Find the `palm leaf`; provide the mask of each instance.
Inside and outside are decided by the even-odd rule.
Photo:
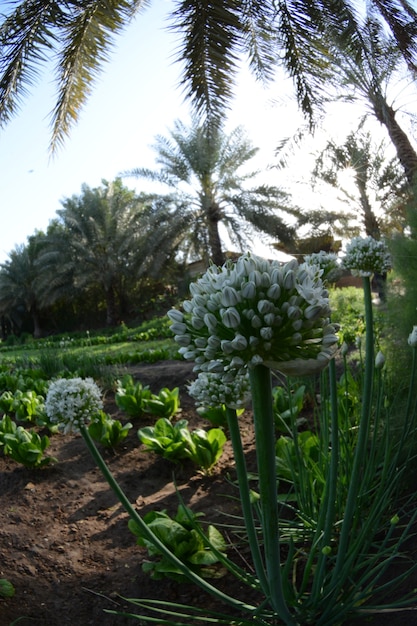
[[[103,63],[107,61],[114,39],[114,35],[120,32],[132,19],[140,7],[145,4],[144,0],[129,1],[125,0],[90,0],[83,3],[74,5],[63,30],[63,45],[59,58],[57,71],[58,85],[58,100],[53,112],[53,124],[52,149],[63,142],[64,137],[68,134],[71,126],[77,119],[80,111],[92,91],[92,87],[101,70]]]

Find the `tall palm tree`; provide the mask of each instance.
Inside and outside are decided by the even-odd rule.
[[[361,29],[361,50],[354,50],[347,48],[334,49],[334,66],[337,70],[334,76],[337,90],[340,96],[340,87],[343,86],[349,90],[348,101],[360,100],[367,102],[371,113],[386,129],[396,151],[399,160],[404,169],[409,185],[412,185],[414,177],[417,173],[417,151],[397,119],[398,110],[389,96],[389,89],[393,81],[404,77],[406,71],[401,53],[394,37],[389,35],[383,25],[370,13]]]
[[[331,58],[327,58],[323,40],[330,32],[342,46],[360,52],[362,45],[360,26],[365,0],[356,6],[349,0],[283,0],[279,2],[272,0],[177,0],[171,15],[171,26],[183,38],[177,54],[183,65],[182,83],[187,96],[191,97],[196,111],[213,120],[221,120],[233,92],[233,83],[243,54],[248,56],[250,65],[257,75],[268,80],[278,65],[283,66],[294,79],[299,105],[311,119],[315,105],[320,100],[323,84]],[[56,58],[57,97],[53,117],[52,147],[60,144],[77,118],[108,55],[115,38],[146,4],[146,0],[19,0],[11,5],[0,25],[0,123],[6,123],[16,111],[27,89],[36,81],[46,59]],[[416,68],[417,38],[417,13],[411,0],[369,0],[378,16],[392,34],[396,45],[410,67]]]
[[[280,209],[293,214],[298,212],[289,206],[287,195],[277,187],[259,184],[254,186],[248,186],[260,172],[244,169],[258,151],[246,137],[242,128],[238,127],[227,136],[219,126],[208,124],[201,125],[195,119],[190,127],[177,120],[169,137],[157,136],[155,145],[156,161],[161,167],[156,171],[138,167],[126,175],[144,177],[164,185],[173,191],[158,198],[159,204],[165,207],[168,230],[180,243],[181,248],[184,252],[211,258],[215,264],[221,265],[225,259],[219,227],[222,223],[226,228],[231,240],[241,248],[248,245],[249,237],[255,234],[265,233],[284,242],[290,241],[293,236],[293,229],[284,223],[277,213]]]
[[[343,144],[339,144],[333,141],[329,141],[317,160],[313,173],[313,178],[320,179],[338,189],[347,203],[350,211],[356,208],[356,213],[360,215],[366,234],[379,240],[382,234],[390,234],[394,231],[402,232],[405,225],[405,205],[408,199],[408,187],[402,171],[396,159],[386,160],[386,147],[383,141],[376,145],[372,140],[370,133],[359,129],[347,136]],[[351,170],[354,188],[343,186],[341,179],[341,173]],[[383,214],[382,218],[377,218],[377,212]]]
[[[43,252],[39,259],[37,268],[46,302],[52,303],[61,297],[81,292],[92,285],[100,286],[104,294],[106,305],[106,321],[109,326],[115,325],[118,319],[118,303],[124,297],[126,289],[136,281],[141,265],[148,261],[143,256],[141,244],[146,239],[145,220],[147,209],[137,198],[135,192],[125,188],[119,179],[111,183],[104,181],[101,187],[92,189],[83,184],[81,195],[62,200],[63,208],[57,211],[58,218],[48,231]]]

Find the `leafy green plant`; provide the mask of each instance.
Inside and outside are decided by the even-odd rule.
[[[275,444],[278,477],[292,483],[297,482],[299,476],[298,465],[298,455],[300,455],[302,461],[312,474],[311,478],[312,482],[316,481],[318,477],[315,471],[318,465],[320,452],[320,444],[318,436],[314,433],[310,431],[302,431],[294,438],[287,436],[280,436]],[[321,476],[320,483],[323,483]]]
[[[289,388],[282,386],[277,386],[272,389],[272,398],[274,417],[276,429],[281,432],[289,431],[295,419],[297,427],[303,424],[307,420],[298,417],[304,405],[305,385],[301,385],[294,389]]]
[[[346,287],[344,288],[329,288],[329,295],[332,308],[332,320],[340,325],[340,329],[339,333],[342,341],[346,342],[346,344],[354,344],[356,337],[363,336],[365,329],[365,312],[362,289],[354,287]]]
[[[50,444],[49,438],[45,435],[41,437],[39,434],[32,430],[27,430],[21,426],[16,426],[9,416],[5,415],[0,423],[0,444],[3,445],[4,454],[11,457],[14,460],[28,468],[38,468],[43,467],[57,460],[53,457],[44,456],[44,452]]]
[[[0,399],[0,411],[1,411],[6,414],[11,414],[13,411],[14,394],[10,391],[5,391],[1,394]]]
[[[212,525],[208,526],[205,534],[197,520],[203,515],[195,514],[188,508],[183,505],[179,505],[177,513],[172,519],[165,510],[158,512],[152,511],[145,515],[143,519],[146,524],[165,546],[193,571],[206,578],[218,578],[226,572],[220,563],[216,551],[220,552],[225,558],[227,545],[221,533]],[[149,572],[152,578],[157,579],[168,577],[181,582],[187,580],[181,570],[156,547],[154,543],[145,536],[139,526],[134,520],[130,519],[128,523],[129,528],[136,537],[138,545],[147,548],[149,556],[154,560],[143,563],[142,567],[145,572]]]
[[[161,417],[170,418],[177,414],[180,409],[179,388],[177,387],[172,390],[165,388],[161,389],[158,395],[152,394],[151,398],[145,401],[146,411],[156,416]]]
[[[6,579],[2,578],[1,580],[0,578],[0,597],[7,598],[13,597],[15,594],[15,589],[13,585]]]
[[[156,395],[151,392],[148,386],[143,386],[142,383],[134,381],[132,376],[128,374],[118,381],[115,397],[116,405],[132,417],[139,417],[146,413],[151,413],[159,417],[170,418],[174,416],[180,409],[179,388],[177,387],[172,390],[164,388]]]
[[[17,429],[17,425],[11,418],[9,415],[4,415],[0,423],[0,446],[4,446],[4,438],[6,434],[10,434],[14,435]]]
[[[14,395],[13,408],[15,412],[16,419],[24,421],[24,420],[31,421],[38,415],[42,415],[44,412],[44,397],[31,390],[23,391],[17,390]]]
[[[188,458],[199,467],[208,472],[221,456],[226,437],[222,429],[214,428],[206,432],[202,429],[198,429],[191,432],[188,427],[188,421],[184,419],[174,424],[165,418],[161,418],[152,426],[148,426],[138,430],[138,436],[141,442],[150,450],[172,461],[176,462]]]
[[[131,375],[125,375],[117,383],[117,388],[115,396],[115,400],[118,407],[132,417],[141,417],[146,411],[147,401],[152,398],[152,393],[147,385],[145,387],[139,382],[135,383]]]
[[[114,448],[122,442],[127,437],[128,433],[132,426],[130,422],[123,424],[118,420],[113,419],[103,411],[99,411],[95,416],[93,421],[89,425],[88,430],[91,437],[105,447]]]
[[[224,431],[220,428],[213,428],[206,431],[202,429],[197,429],[191,432],[191,440],[184,449],[185,455],[192,460],[193,463],[204,470],[205,472],[209,472],[217,462],[222,454],[224,445],[227,439]]]
[[[188,427],[188,421],[184,419],[180,420],[174,424],[166,418],[161,418],[156,421],[155,426],[147,426],[138,430],[138,436],[141,442],[145,445],[147,449],[167,459],[175,462],[182,459],[186,458],[185,450],[186,446],[191,444],[191,436]]]

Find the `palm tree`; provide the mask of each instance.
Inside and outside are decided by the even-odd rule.
[[[240,126],[227,135],[218,127],[207,124],[199,125],[195,119],[189,128],[178,120],[169,137],[157,136],[154,148],[157,154],[156,161],[161,167],[158,171],[138,167],[125,175],[144,177],[166,186],[174,192],[158,197],[159,206],[163,206],[167,219],[167,231],[185,254],[202,255],[206,260],[209,256],[215,264],[221,265],[225,260],[219,228],[220,224],[224,225],[232,242],[241,247],[254,246],[247,243],[254,234],[265,233],[287,243],[293,238],[293,230],[277,215],[277,211],[283,210],[293,214],[297,212],[289,206],[286,194],[276,187],[265,185],[247,186],[260,172],[244,169],[257,152]]]
[[[148,267],[150,260],[144,255],[142,243],[146,240],[148,224],[147,215],[150,211],[137,197],[134,191],[128,190],[119,179],[111,183],[104,181],[101,187],[92,189],[83,184],[81,195],[62,200],[63,208],[57,211],[58,219],[48,229],[43,252],[39,259],[37,268],[42,286],[45,301],[51,304],[63,296],[68,297],[73,293],[79,293],[95,285],[100,286],[104,294],[106,305],[106,323],[111,326],[118,322],[118,303],[125,298],[126,291],[133,286],[144,267]]]
[[[287,0],[277,3],[273,0],[237,2],[233,0],[179,0],[171,14],[171,25],[183,39],[177,51],[183,66],[182,85],[187,96],[191,98],[196,112],[212,120],[221,120],[233,92],[233,85],[242,55],[246,54],[256,75],[266,80],[271,79],[277,66],[281,65],[293,77],[299,104],[306,115],[312,118],[314,108],[320,100],[331,63],[323,44],[330,33],[344,47],[354,50],[359,56],[363,46],[360,24],[365,1],[355,9],[350,0]],[[87,2],[39,0],[21,0],[12,4],[0,25],[0,123],[5,123],[16,113],[22,98],[38,77],[44,61],[51,58],[57,58],[56,72],[57,96],[53,116],[52,148],[61,143],[78,116],[108,55],[115,38],[135,17],[146,0],[91,0]],[[417,13],[410,0],[370,0],[375,12],[391,33],[397,47],[409,66],[415,69],[417,46]]]
[[[389,98],[389,88],[394,78],[404,78],[405,69],[403,59],[394,37],[388,35],[386,29],[371,13],[361,29],[361,51],[344,48],[334,50],[336,72],[334,76],[336,87],[339,93],[342,85],[349,90],[348,100],[352,101],[360,99],[367,102],[371,113],[386,129],[405,173],[410,187],[417,172],[417,153],[408,136],[397,120],[397,111],[393,102]]]
[[[14,320],[19,319],[25,314],[29,314],[32,320],[34,337],[39,338],[42,334],[41,322],[42,300],[42,294],[37,280],[38,276],[36,262],[42,248],[41,240],[42,234],[36,234],[28,239],[28,243],[16,246],[9,254],[9,258],[1,264],[0,273],[0,310],[2,314]]]
[[[402,232],[405,225],[405,219],[404,208],[407,201],[407,183],[396,159],[386,160],[386,148],[383,140],[378,146],[373,142],[370,133],[360,129],[349,134],[344,143],[340,145],[331,140],[319,156],[313,172],[313,178],[320,179],[341,191],[351,211],[356,208],[356,213],[361,216],[366,234],[380,240],[381,234],[390,234],[394,231]],[[349,169],[352,174],[355,190],[348,188],[342,184],[340,175]],[[383,213],[383,218],[378,219],[376,212],[377,208],[379,213]]]

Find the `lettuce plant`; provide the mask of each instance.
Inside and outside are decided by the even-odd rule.
[[[213,525],[208,525],[205,533],[197,520],[202,514],[196,514],[183,505],[179,505],[177,513],[172,519],[165,510],[157,512],[152,511],[145,515],[143,519],[145,523],[167,548],[192,570],[205,578],[217,578],[224,574],[225,570],[220,564],[218,552],[224,557],[227,546],[223,536]],[[150,573],[153,579],[159,579],[166,577],[182,582],[187,580],[182,571],[143,534],[140,526],[133,520],[129,520],[128,525],[130,530],[137,538],[138,545],[146,547],[152,560],[145,562],[142,566],[143,570]]]
[[[138,430],[138,436],[141,442],[145,445],[146,449],[152,451],[161,456],[167,459],[175,462],[180,460],[186,458],[185,447],[191,443],[191,436],[188,427],[188,421],[184,419],[180,420],[174,424],[166,418],[161,418],[155,422],[155,426],[147,426]]]
[[[130,422],[123,424],[118,420],[113,419],[103,411],[99,411],[95,416],[88,428],[89,433],[93,439],[105,447],[114,448],[118,446],[127,436],[132,426]]]
[[[15,594],[15,589],[13,585],[7,579],[1,578],[0,581],[0,597],[7,598],[13,597]]]
[[[5,390],[0,397],[0,410],[10,415],[14,415],[17,420],[24,421],[37,421],[37,417],[41,419],[44,415],[44,398],[42,395],[38,395],[34,390],[27,390],[23,391],[19,389],[13,392]]]
[[[145,387],[139,382],[135,383],[131,375],[125,375],[118,383],[115,398],[117,406],[132,417],[141,417],[146,411],[147,401],[152,398],[152,393],[147,385]]]
[[[200,429],[190,431],[188,427],[188,421],[184,419],[174,424],[165,418],[161,418],[152,426],[144,427],[138,430],[138,437],[146,448],[174,462],[189,458],[192,462],[206,471],[209,471],[221,456],[226,437],[223,431],[219,428],[214,428],[207,431]]]
[[[177,414],[180,409],[179,388],[177,387],[171,390],[164,388],[160,390],[158,395],[151,394],[153,395],[145,402],[146,411],[158,417],[170,418]]]
[[[17,462],[29,468],[40,468],[58,460],[53,457],[45,456],[44,452],[50,444],[49,438],[45,435],[41,437],[39,434],[32,430],[27,430],[21,426],[16,426],[9,416],[5,415],[0,423],[0,444],[3,448],[4,454],[11,457]]]
[[[159,417],[170,418],[177,414],[180,410],[179,389],[175,387],[172,391],[165,387],[156,395],[152,393],[148,386],[144,386],[139,382],[135,383],[131,375],[125,375],[118,383],[115,399],[117,405],[130,416],[135,417],[139,417],[146,413],[150,413]]]

